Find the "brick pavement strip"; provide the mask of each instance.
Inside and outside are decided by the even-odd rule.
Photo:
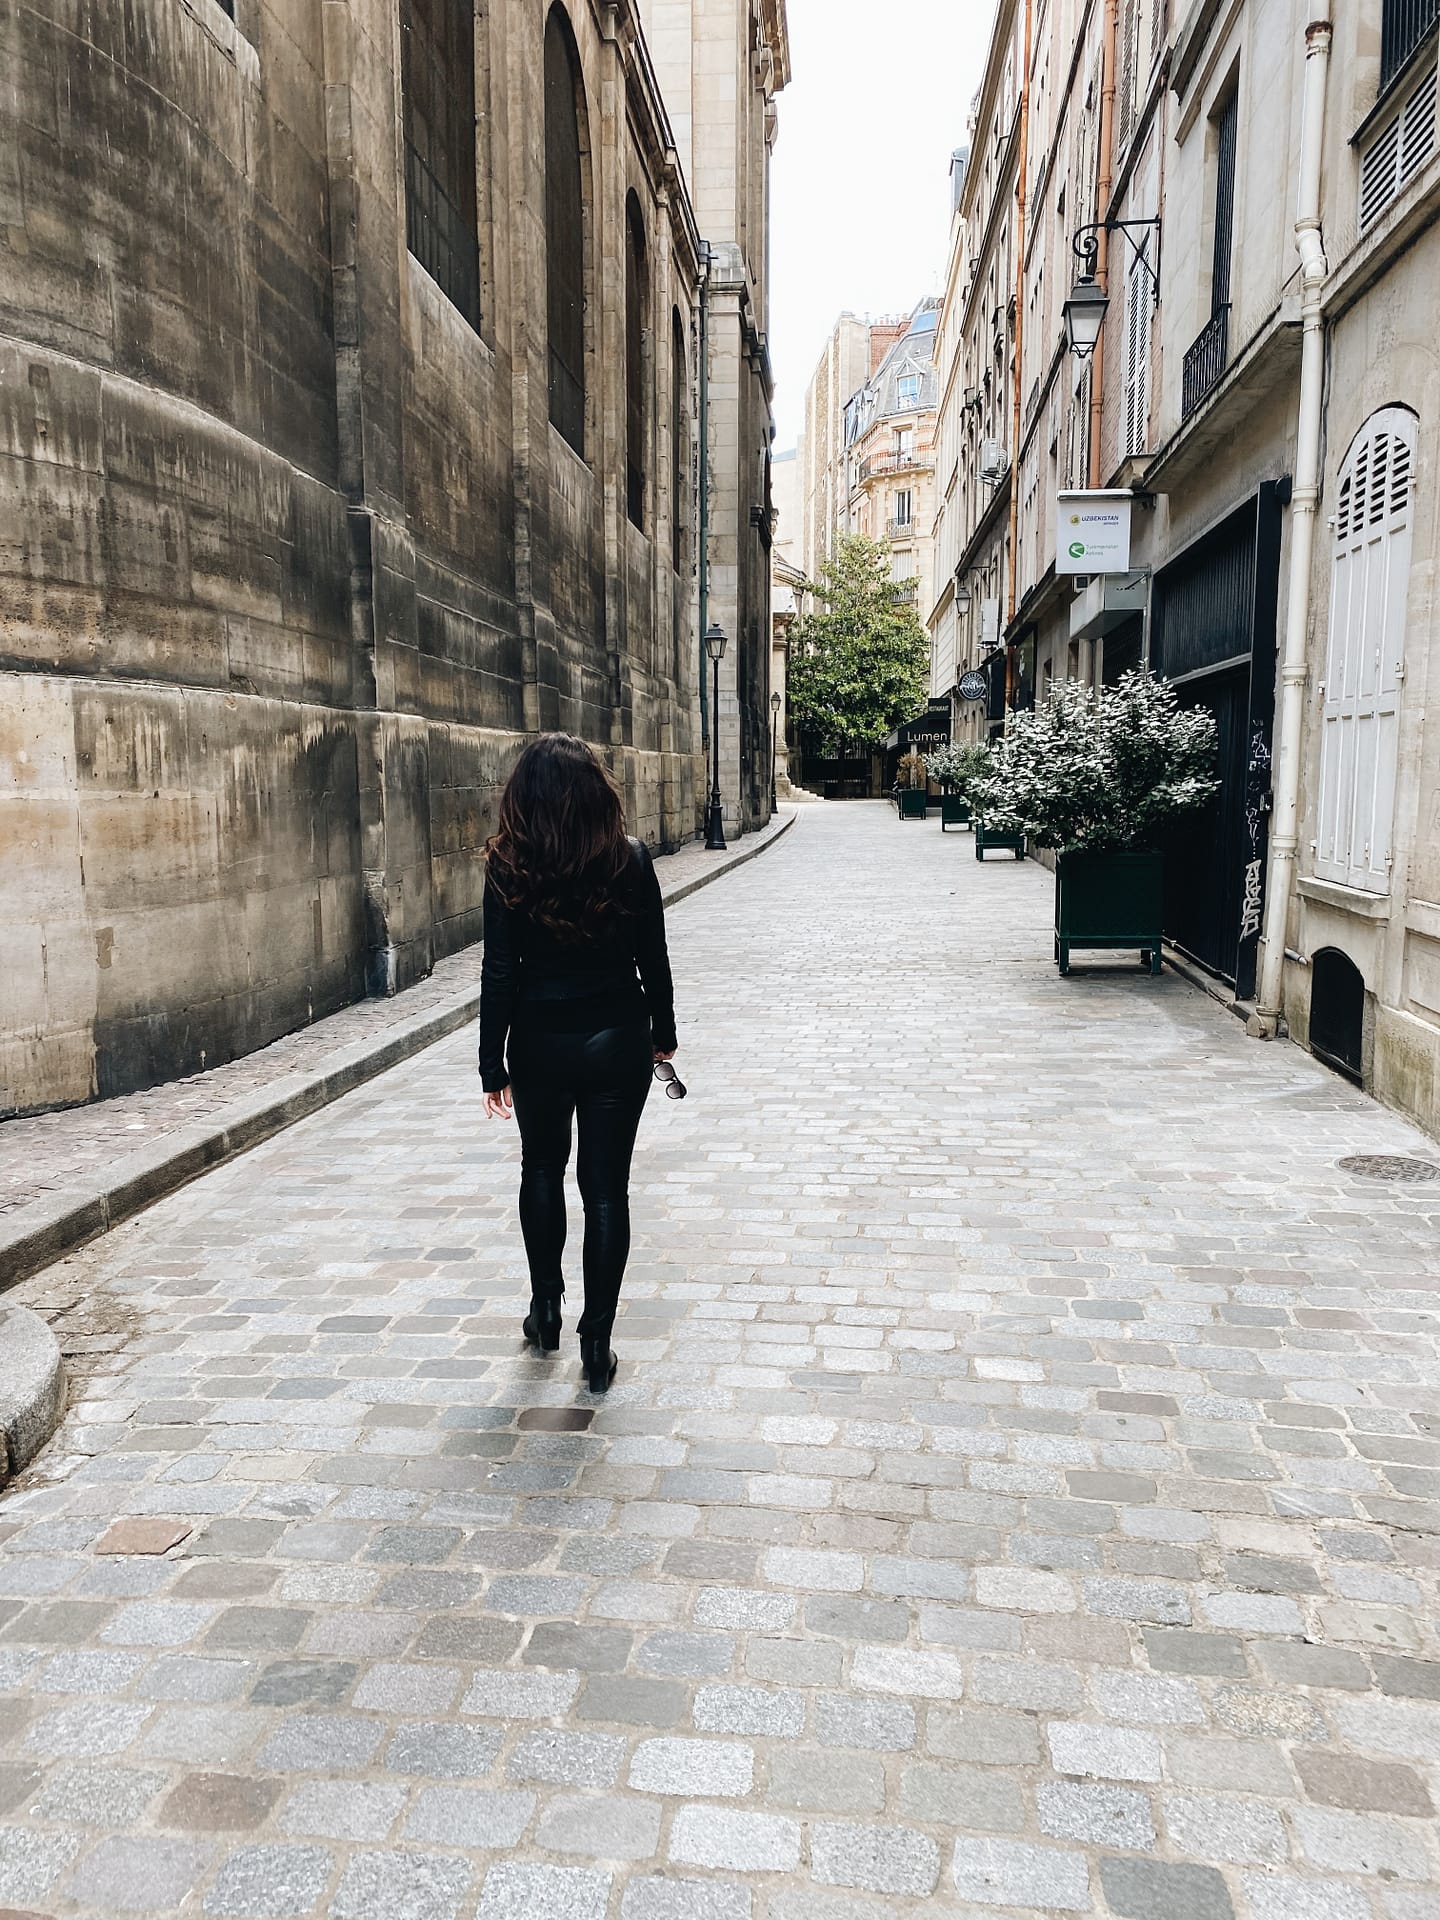
[[[652,1103],[643,1127],[618,1381],[603,1403],[580,1390],[570,1341],[553,1361],[523,1347],[514,1136],[480,1117],[471,1033],[456,1034],[182,1190],[18,1289],[54,1313],[83,1298],[100,1326],[57,1440],[0,1502],[0,1909],[59,1916],[337,1915],[339,1920],[950,1920],[1093,1912],[1124,1920],[1432,1920],[1440,1910],[1440,1435],[1435,1188],[1386,1187],[1340,1174],[1343,1153],[1428,1150],[1418,1135],[1289,1046],[1262,1047],[1187,983],[1122,966],[1057,977],[1050,956],[1048,877],[1032,865],[978,866],[952,836],[862,805],[811,809],[774,855],[679,907],[671,921],[690,1100]]]

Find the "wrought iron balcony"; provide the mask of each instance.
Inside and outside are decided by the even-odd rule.
[[[1229,305],[1223,305],[1216,310],[1184,356],[1182,379],[1182,418],[1188,418],[1218,383],[1227,363]]]
[[[914,517],[906,519],[888,518],[885,523],[885,535],[887,539],[909,541],[915,537],[917,529]]]
[[[860,463],[859,477],[862,481],[876,475],[890,474],[908,470],[930,471],[935,467],[934,453],[909,450],[889,450],[869,456]]]
[[[1440,16],[1440,0],[1384,0],[1381,34],[1380,92],[1384,92]]]

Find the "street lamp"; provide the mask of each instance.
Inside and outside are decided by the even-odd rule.
[[[727,636],[718,623],[714,621],[705,633],[704,644],[713,665],[712,750],[712,786],[707,812],[706,850],[727,850],[723,831],[723,811],[721,795],[719,765],[720,741],[720,662],[727,647]]]
[[[772,725],[772,772],[770,801],[772,816],[777,806],[776,776],[778,752],[778,720],[782,704],[781,694],[777,691],[771,695]]]
[[[969,612],[972,600],[972,595],[968,575],[957,579],[954,595],[954,603],[958,614],[963,617]]]
[[[1139,264],[1149,276],[1154,300],[1159,298],[1158,275],[1147,254],[1149,228],[1156,229],[1158,254],[1159,217],[1093,222],[1077,230],[1071,247],[1083,270],[1062,307],[1069,350],[1079,359],[1089,359],[1097,344],[1110,300],[1096,277],[1100,233],[1123,232]],[[1148,235],[1144,245],[1136,241],[1131,229],[1145,229]]]

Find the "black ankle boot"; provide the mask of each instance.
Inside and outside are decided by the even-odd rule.
[[[605,1392],[614,1379],[618,1366],[617,1357],[609,1345],[609,1334],[598,1337],[586,1337],[581,1340],[581,1361],[589,1390],[596,1393]]]
[[[555,1352],[560,1345],[564,1291],[562,1287],[557,1293],[544,1295],[532,1294],[530,1310],[523,1323],[522,1330],[526,1338],[545,1352]]]

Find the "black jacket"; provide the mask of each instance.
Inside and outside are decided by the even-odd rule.
[[[581,1031],[619,1024],[629,1017],[648,1013],[654,1047],[667,1052],[676,1046],[672,984],[659,883],[650,854],[640,841],[630,840],[631,860],[622,879],[625,908],[599,939],[567,943],[528,917],[510,910],[487,880],[483,905],[484,939],[481,987],[479,1062],[483,1090],[494,1093],[509,1083],[504,1051],[511,1030],[519,1022],[550,1030]]]

